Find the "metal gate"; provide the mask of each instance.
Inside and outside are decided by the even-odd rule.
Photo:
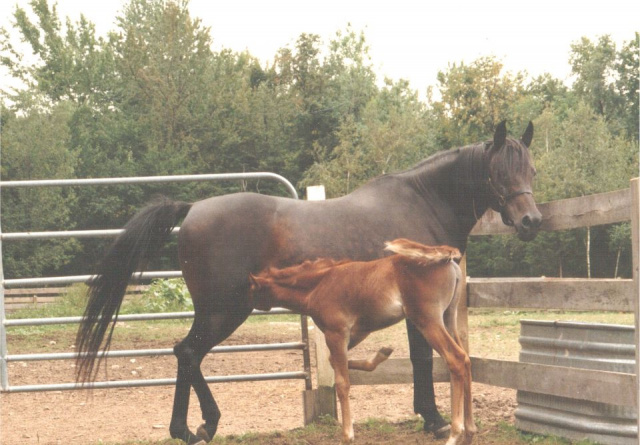
[[[174,385],[176,379],[154,379],[95,382],[84,387],[74,383],[61,383],[9,386],[8,363],[15,361],[33,361],[75,359],[79,355],[72,353],[9,354],[5,329],[18,326],[35,326],[56,324],[79,323],[82,317],[68,317],[29,319],[7,319],[4,306],[5,288],[32,285],[54,285],[87,282],[92,276],[86,275],[42,278],[4,279],[4,272],[2,266],[2,242],[35,239],[114,237],[123,231],[119,230],[89,230],[42,232],[0,233],[0,389],[4,392],[29,392],[59,390],[72,390],[84,388],[106,388]],[[292,198],[297,199],[297,192],[291,183],[283,177],[273,173],[242,173],[166,176],[113,178],[19,181],[10,181],[0,182],[0,188],[14,188],[60,186],[86,186],[213,181],[239,181],[265,179],[277,181],[284,185]],[[301,338],[299,342],[214,347],[210,352],[215,353],[285,350],[301,350],[303,357],[303,371],[298,371],[243,375],[211,376],[205,378],[208,383],[297,379],[305,379],[305,389],[311,389],[310,361],[307,317],[301,316]],[[131,321],[193,318],[193,311],[173,313],[119,315],[118,321]],[[148,349],[146,350],[131,350],[109,351],[101,356],[108,357],[134,357],[168,355],[173,354],[173,349]],[[133,279],[173,278],[182,276],[180,271],[137,273]],[[252,315],[291,313],[283,309],[275,309],[268,312],[254,311]]]

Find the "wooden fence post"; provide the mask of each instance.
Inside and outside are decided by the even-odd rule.
[[[459,302],[458,303],[457,322],[458,332],[464,348],[469,355],[468,314],[468,295],[467,282],[466,265],[467,259],[466,254],[461,258],[460,266],[462,274],[462,281],[460,284],[462,287],[462,294]]]
[[[312,338],[314,339],[316,349],[317,389],[306,390],[303,395],[304,413],[304,419],[305,425],[316,421],[322,416],[328,415],[337,418],[337,404],[334,373],[329,361],[329,351],[326,345],[324,334],[314,325]],[[325,200],[325,195],[324,186],[313,186],[307,188],[307,200]]]
[[[640,178],[631,179],[630,185],[631,203],[631,215],[630,215],[632,230],[632,254],[633,276],[634,289],[633,298],[635,305],[635,360],[635,384],[638,436],[638,442],[640,442]]]

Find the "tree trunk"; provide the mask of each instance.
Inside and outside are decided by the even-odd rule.
[[[587,274],[587,278],[591,278],[591,268],[590,255],[591,233],[590,227],[587,227],[586,244],[586,254]]]
[[[621,254],[622,247],[619,247],[617,251],[616,261],[614,274],[614,278],[617,278],[618,276],[619,262]]]

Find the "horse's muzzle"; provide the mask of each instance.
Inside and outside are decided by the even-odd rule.
[[[516,229],[518,237],[523,241],[530,241],[534,239],[537,235],[539,231],[542,221],[542,216],[536,208],[535,211],[525,214],[518,223],[513,224]]]

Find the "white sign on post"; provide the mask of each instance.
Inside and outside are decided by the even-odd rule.
[[[326,198],[324,185],[320,185],[316,186],[309,186],[306,191],[307,195],[307,200],[310,201],[318,201],[325,200]]]

